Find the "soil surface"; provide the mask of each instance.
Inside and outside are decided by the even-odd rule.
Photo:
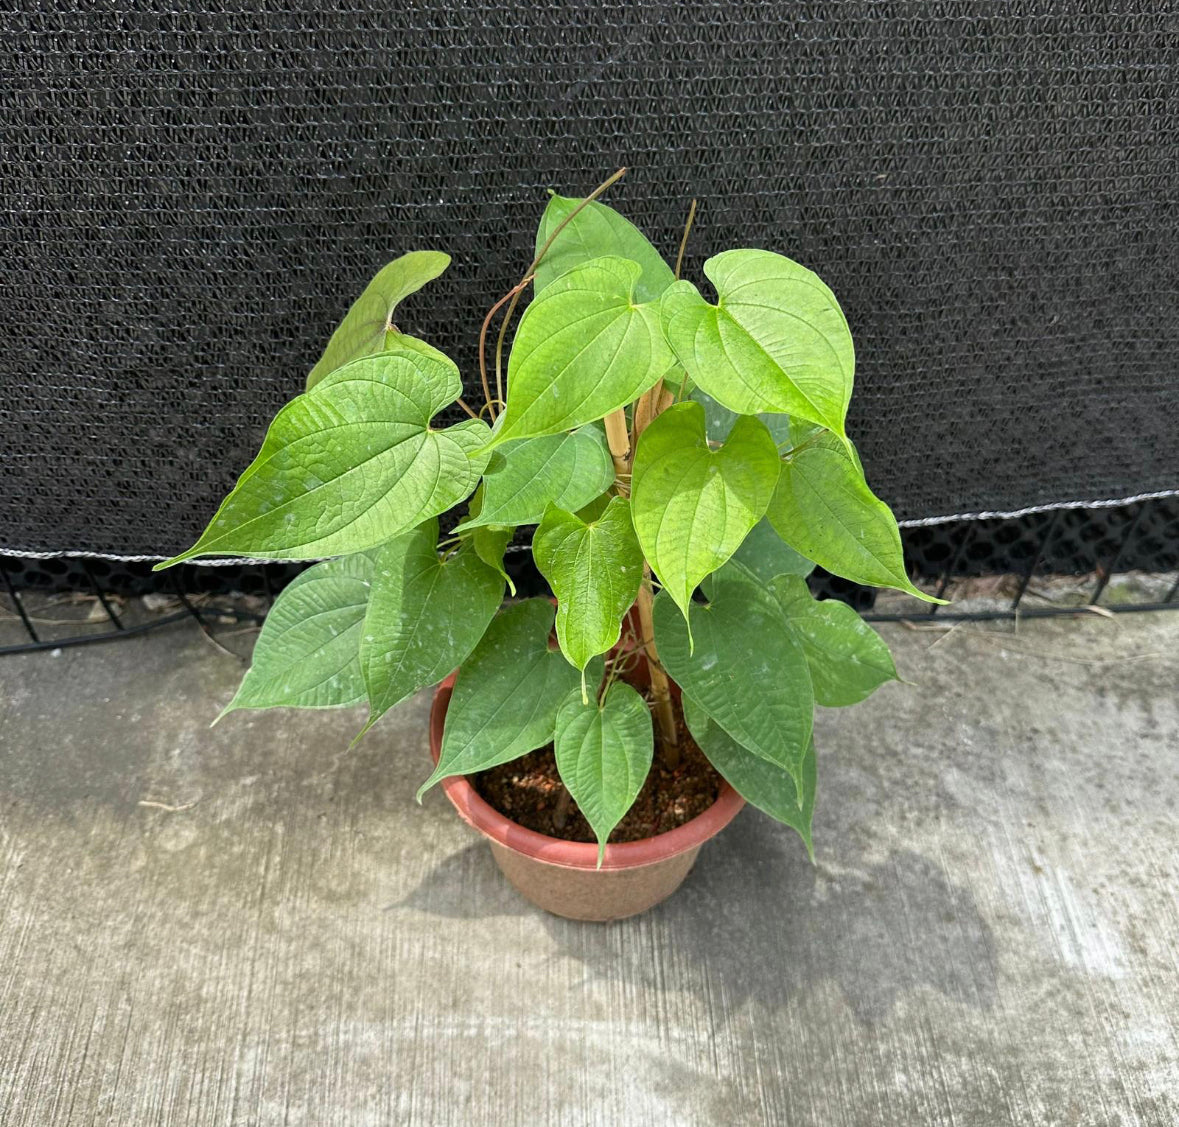
[[[504,816],[533,831],[565,840],[592,843],[596,837],[559,777],[552,744],[515,760],[469,777],[480,796]],[[673,771],[665,768],[657,730],[653,765],[635,803],[609,837],[609,843],[631,842],[667,832],[698,816],[715,802],[724,781],[698,748],[687,729],[677,701],[675,708],[679,734],[680,763]]]

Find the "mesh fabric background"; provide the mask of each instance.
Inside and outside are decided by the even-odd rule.
[[[412,3],[375,0],[94,5],[4,2],[0,126],[4,268],[0,273],[0,441],[3,447],[0,549],[166,555],[191,541],[257,448],[267,419],[294,394],[346,307],[381,264],[407,249],[444,248],[455,256],[449,273],[405,305],[398,324],[449,351],[475,385],[474,345],[481,314],[526,266],[546,187],[580,195],[622,163],[634,169],[610,198],[671,255],[691,196],[702,201],[687,266],[696,281],[704,256],[736,244],[775,248],[818,270],[840,296],[858,344],[857,390],[850,423],[877,491],[908,519],[1127,497],[1179,486],[1179,429],[1175,397],[1179,136],[1174,90],[1179,49],[1179,6],[1157,0],[1057,4],[1011,0],[494,4]]]

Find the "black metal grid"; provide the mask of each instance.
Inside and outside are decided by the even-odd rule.
[[[770,247],[818,270],[839,296],[857,344],[856,392],[847,421],[877,489],[904,519],[1119,498],[1174,488],[1179,455],[1173,386],[1179,347],[1174,253],[1179,234],[1179,104],[1174,97],[1179,11],[1168,0],[727,0],[567,2],[384,0],[84,4],[39,0],[7,4],[0,48],[0,241],[0,386],[0,533],[9,551],[153,553],[193,538],[257,449],[269,418],[294,395],[351,301],[383,263],[408,249],[443,248],[455,256],[448,272],[397,310],[401,326],[452,356],[472,387],[478,324],[489,303],[521,277],[548,187],[581,196],[621,164],[631,169],[608,198],[671,256],[691,198],[700,200],[684,275],[702,284],[702,261],[727,246]]]
[[[1179,609],[1179,577],[1159,600],[1103,602],[1113,576],[1132,571],[1179,572],[1179,498],[1163,498],[1118,507],[1061,509],[1009,518],[947,522],[905,529],[903,535],[914,580],[941,597],[956,580],[989,575],[1014,576],[1014,589],[1002,607],[961,610],[912,602],[901,611],[875,609],[876,592],[819,571],[810,579],[815,595],[840,599],[858,608],[869,621],[979,621],[1076,615],[1096,607],[1116,613]],[[28,640],[0,646],[0,655],[85,645],[135,636],[186,620],[196,621],[204,631],[228,618],[243,623],[260,624],[278,592],[307,565],[298,563],[264,563],[225,565],[185,565],[164,573],[152,573],[150,561],[113,561],[76,556],[35,559],[0,555],[0,595],[6,594]],[[23,599],[30,591],[91,592],[105,617],[106,629],[63,637],[44,637]],[[1026,607],[1033,578],[1046,575],[1088,576],[1092,584],[1074,603]],[[174,595],[180,608],[144,622],[126,623],[116,609],[115,599],[151,593]],[[525,550],[508,555],[507,566],[521,596],[548,592]],[[207,607],[200,600],[210,595],[252,595],[258,610],[223,602]]]

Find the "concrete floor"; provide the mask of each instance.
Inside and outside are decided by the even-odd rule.
[[[237,714],[210,731],[208,724],[234,690],[241,666],[186,625],[116,644],[0,659],[0,1121],[4,1126],[253,1124],[656,1125],[1171,1125],[1179,1120],[1179,820],[1179,613],[960,628],[948,634],[886,627],[901,672],[919,686],[890,685],[864,706],[819,716],[820,792],[814,869],[794,837],[749,809],[710,847],[678,896],[645,917],[603,927],[550,918],[520,901],[438,791],[419,809],[412,796],[426,765],[426,694],[397,709],[355,752],[344,751],[358,718],[336,714]]]

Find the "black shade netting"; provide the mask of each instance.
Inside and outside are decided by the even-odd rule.
[[[455,256],[449,273],[404,305],[398,324],[451,353],[474,391],[478,321],[525,267],[547,187],[581,195],[623,163],[633,169],[609,198],[673,256],[690,198],[701,200],[686,271],[697,282],[704,257],[733,245],[774,248],[819,271],[840,297],[858,343],[857,391],[850,423],[877,492],[906,520],[1135,496],[1179,487],[1177,255],[1179,228],[1179,5],[1151,0],[1050,4],[1010,0],[490,4],[392,3],[382,0],[88,5],[4,2],[0,95],[3,267],[0,273],[1,550],[168,554],[191,542],[258,446],[268,417],[294,394],[347,306],[382,263],[409,249],[444,248]]]

